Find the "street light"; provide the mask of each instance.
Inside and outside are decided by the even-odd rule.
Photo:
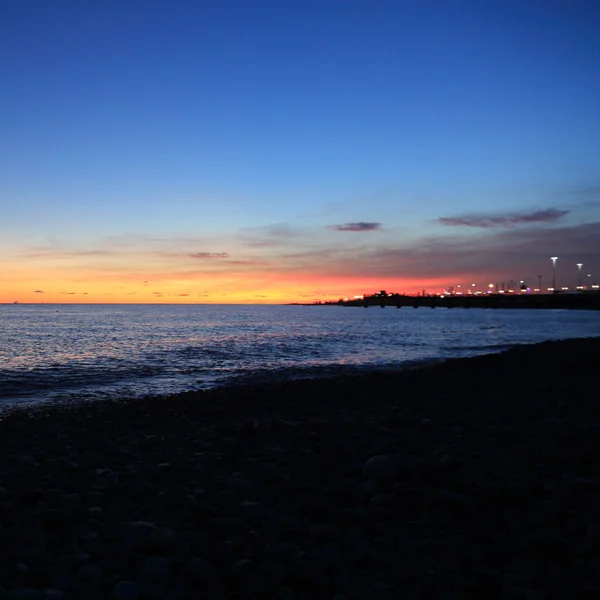
[[[578,273],[578,289],[582,289],[581,276],[581,272],[583,264],[581,263],[577,263]]]
[[[553,264],[553,283],[552,287],[553,289],[553,293],[556,293],[556,262],[558,257],[554,256],[556,257],[551,257],[551,260]]]

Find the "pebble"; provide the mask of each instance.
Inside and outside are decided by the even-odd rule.
[[[198,584],[210,585],[216,580],[216,571],[213,564],[201,558],[192,558],[182,570],[182,573],[185,577]]]
[[[323,539],[330,538],[334,536],[334,530],[332,526],[328,524],[324,523],[312,523],[309,528],[310,535],[315,538],[319,539]]]
[[[103,575],[103,570],[99,565],[91,563],[83,565],[79,568],[77,573],[79,578],[86,581],[90,583],[101,583]]]
[[[438,497],[450,506],[456,509],[467,511],[471,510],[474,504],[473,499],[466,495],[452,490],[442,490],[438,492]]]
[[[135,582],[127,580],[123,580],[116,584],[113,589],[113,600],[138,600],[142,593],[142,589],[140,585]]]
[[[132,541],[135,548],[144,552],[150,553],[167,551],[173,549],[177,543],[177,537],[175,533],[172,529],[165,527],[159,527],[152,523],[146,522],[133,522],[131,526]]]
[[[276,600],[294,600],[294,595],[289,587],[282,587],[277,590],[276,595]]]
[[[245,521],[242,519],[234,517],[216,517],[208,520],[208,524],[223,533],[223,534],[232,536],[238,534],[242,534],[250,529]]]
[[[362,474],[365,479],[372,480],[384,485],[388,485],[394,483],[397,477],[398,469],[397,462],[392,456],[386,455],[376,455],[367,460],[364,465]]]
[[[141,568],[141,573],[143,577],[149,581],[160,583],[165,583],[172,577],[172,562],[169,558],[161,556],[151,556],[144,561]]]
[[[41,516],[46,527],[50,529],[61,529],[67,526],[71,521],[71,516],[68,511],[52,508],[48,508],[42,512]]]
[[[80,508],[81,504],[81,495],[78,493],[68,493],[63,496],[61,504],[66,509],[72,510]]]
[[[5,595],[6,600],[41,600],[43,597],[43,592],[40,590],[32,588],[15,588],[7,592],[6,597]]]
[[[291,556],[299,552],[299,547],[295,544],[291,542],[286,541],[284,542],[278,542],[267,545],[265,549],[266,554],[270,556]]]
[[[392,389],[395,404],[402,402],[403,417],[379,409],[377,398],[364,403],[370,389],[354,398],[354,385],[344,385],[298,420],[299,427],[287,426],[279,415],[294,419],[313,400],[300,394],[289,403],[277,390],[271,408],[259,398],[250,407],[251,387],[238,390],[242,416],[224,406],[195,403],[174,418],[161,401],[139,411],[133,402],[119,404],[118,415],[99,408],[84,435],[78,426],[83,418],[65,407],[67,427],[56,427],[54,422],[35,419],[0,430],[1,528],[6,557],[0,560],[0,597],[30,600],[57,597],[114,600],[264,598],[284,600],[328,600],[408,598],[510,597],[535,600],[568,599],[579,589],[591,599],[598,590],[600,524],[595,510],[600,480],[595,458],[600,446],[587,425],[600,419],[597,405],[578,394],[565,406],[569,416],[557,430],[547,423],[546,405],[556,405],[554,395],[540,392],[538,420],[520,418],[528,397],[518,385],[496,405],[494,388],[481,395],[482,382],[494,380],[502,388],[504,375],[489,379],[476,370],[471,389],[423,378],[422,395]],[[430,402],[428,384],[447,387],[449,398],[440,411]],[[235,425],[251,418],[262,424],[256,434],[240,440]],[[519,568],[512,563],[540,552],[547,567],[540,572],[533,560]],[[504,561],[502,575],[490,575],[489,568],[501,552]],[[329,406],[333,402],[357,408],[349,418]],[[33,459],[28,468],[15,461],[22,446]],[[541,388],[554,371],[544,369],[545,377],[534,380]],[[96,443],[96,428],[103,430],[104,443]],[[318,433],[310,433],[312,420],[325,414],[315,425]],[[68,470],[78,461],[77,477]],[[430,581],[432,585],[417,587],[416,581]],[[455,584],[460,595],[446,589]],[[420,418],[432,419],[426,428]],[[572,376],[568,389],[579,380]]]

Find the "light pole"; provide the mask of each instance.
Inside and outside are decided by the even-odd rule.
[[[581,272],[583,264],[581,263],[577,263],[578,273],[578,289],[582,289],[581,276]]]
[[[542,276],[540,275],[538,275],[538,292],[541,293],[542,293]]]
[[[553,266],[553,283],[552,287],[553,289],[553,293],[556,293],[556,262],[558,257],[554,256],[556,257],[551,257],[551,259]]]

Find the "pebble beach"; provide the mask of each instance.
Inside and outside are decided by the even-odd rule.
[[[258,385],[239,385],[173,396],[16,409],[0,414],[0,598],[13,600],[62,599],[220,599],[311,600],[512,598],[540,600],[600,597],[600,404],[598,397],[600,338],[585,338],[520,346],[502,353],[448,361],[418,369]]]

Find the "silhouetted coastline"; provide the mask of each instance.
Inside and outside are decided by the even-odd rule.
[[[391,293],[383,295],[379,293],[354,299],[307,303],[302,305],[319,306],[326,305],[352,307],[391,307],[402,308],[409,307],[418,308],[422,307],[435,308],[478,308],[501,309],[559,309],[582,310],[600,310],[600,292],[591,291],[582,293],[532,294],[511,293],[495,294],[435,295],[411,295]]]
[[[597,360],[600,337],[520,346],[500,354],[454,360],[413,371],[230,388],[138,400],[14,410],[0,420],[0,501],[2,505],[0,580],[13,597],[44,598],[44,589],[61,598],[149,598],[263,598],[326,599],[479,597],[492,598],[591,598],[600,588],[595,567],[600,529],[597,507],[600,496],[600,405],[597,401]]]

